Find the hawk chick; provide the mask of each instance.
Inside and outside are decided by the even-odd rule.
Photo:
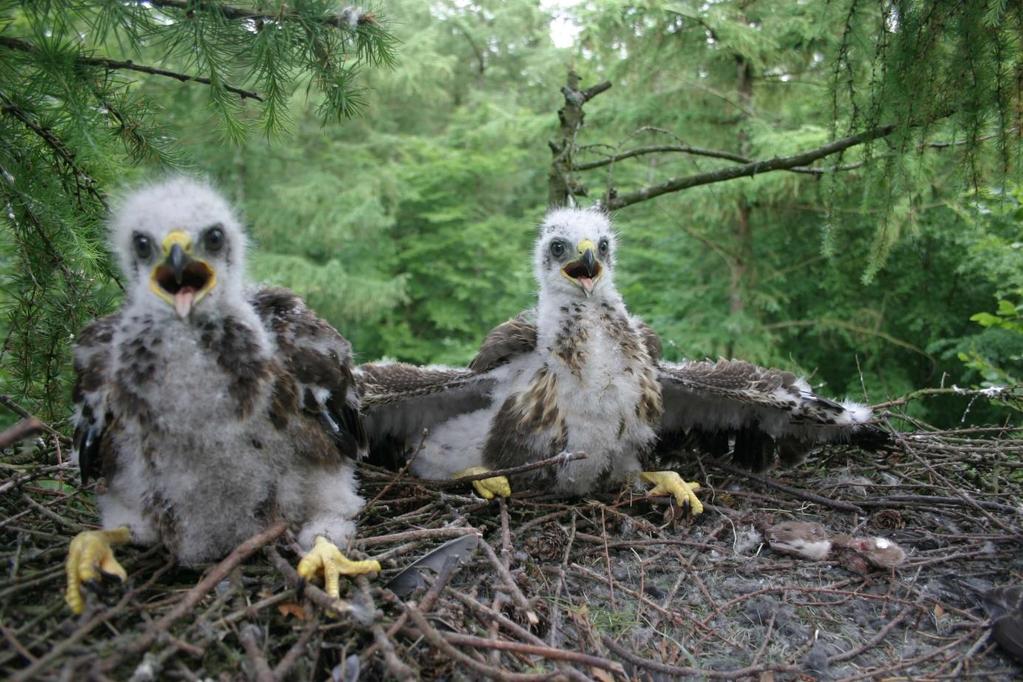
[[[217,559],[278,518],[288,521],[306,552],[298,571],[308,578],[323,571],[329,592],[338,595],[337,574],[380,570],[376,562],[350,562],[336,549],[355,532],[353,520],[362,507],[351,460],[365,454],[367,440],[359,413],[359,396],[353,378],[349,342],[284,289],[246,289],[245,279],[246,236],[232,207],[207,184],[179,176],[128,194],[111,216],[111,245],[125,276],[125,299],[120,310],[89,325],[80,333],[74,351],[75,457],[84,480],[103,477],[97,496],[104,530],[82,532],[72,541],[67,564],[67,603],[77,613],[84,608],[81,584],[98,579],[100,571],[124,578],[125,572],[112,556],[111,544],[164,544],[181,563],[190,565]]]
[[[412,463],[413,472],[425,478],[442,478],[531,463],[565,452],[584,452],[587,458],[520,475],[517,481],[556,492],[582,495],[605,485],[640,480],[653,485],[652,494],[669,493],[698,515],[703,507],[695,492],[699,487],[662,468],[682,451],[695,448],[724,455],[752,468],[765,468],[776,455],[791,462],[817,443],[882,440],[885,436],[869,423],[870,409],[854,404],[841,404],[816,396],[805,382],[792,374],[739,361],[667,363],[660,358],[661,345],[656,333],[629,312],[614,282],[617,253],[616,235],[607,216],[598,210],[558,209],[546,215],[536,242],[533,267],[540,287],[536,307],[493,329],[467,369],[419,367],[398,363],[374,363],[360,366],[355,373],[364,391],[364,409],[374,457],[385,461],[394,449],[400,457],[418,444],[423,427],[430,429]],[[482,495],[509,494],[509,482],[498,476],[473,483]]]

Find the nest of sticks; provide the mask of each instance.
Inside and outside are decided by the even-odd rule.
[[[1013,678],[1023,670],[990,636],[991,621],[978,596],[990,587],[1023,582],[1023,441],[1009,428],[938,430],[917,424],[884,456],[833,446],[796,468],[751,475],[718,460],[693,458],[682,474],[703,484],[704,515],[691,519],[668,498],[640,496],[633,491],[569,500],[522,491],[509,500],[482,501],[464,484],[436,485],[373,467],[361,467],[362,491],[368,502],[348,556],[380,560],[382,575],[343,582],[340,602],[297,578],[295,546],[283,524],[274,525],[203,571],[177,567],[162,548],[123,548],[117,553],[130,578],[90,597],[86,613],[76,618],[64,607],[64,560],[69,538],[98,522],[91,489],[80,486],[60,434],[36,422],[43,435],[32,447],[5,450],[0,458],[0,636],[0,676],[7,679],[260,680],[482,679],[870,679]],[[837,558],[814,562],[776,553],[763,541],[762,528],[788,520],[815,521],[834,533],[882,536],[899,544],[909,556],[896,570],[866,570]]]

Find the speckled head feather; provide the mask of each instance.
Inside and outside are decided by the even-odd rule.
[[[131,306],[148,310],[174,312],[173,306],[156,294],[150,284],[153,270],[164,256],[162,247],[173,232],[190,242],[190,254],[208,263],[215,274],[215,284],[197,305],[209,308],[225,301],[236,303],[244,299],[244,280],[247,239],[239,217],[226,200],[206,181],[185,176],[173,176],[127,192],[115,205],[110,218],[110,242],[128,282],[127,293]],[[223,242],[217,249],[210,239],[210,230],[219,228],[223,236]],[[140,245],[140,240],[148,240],[148,251]]]

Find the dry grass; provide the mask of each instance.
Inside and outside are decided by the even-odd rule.
[[[665,499],[622,494],[575,501],[525,494],[507,501],[483,502],[463,488],[437,489],[381,469],[363,468],[364,494],[371,500],[350,555],[380,559],[383,575],[347,583],[332,614],[323,592],[296,583],[294,546],[277,526],[204,573],[175,568],[161,549],[123,549],[119,554],[131,577],[126,586],[114,585],[79,618],[68,613],[62,599],[64,553],[70,536],[97,521],[92,495],[51,447],[3,457],[0,487],[0,545],[5,567],[0,584],[0,676],[12,679],[404,679],[444,677],[458,679],[661,679],[675,676],[713,679],[1014,678],[1023,670],[988,640],[987,618],[979,606],[978,591],[1023,579],[1020,480],[1023,442],[1000,430],[943,432],[924,429],[884,457],[833,448],[797,468],[753,477],[704,458],[683,473],[704,483],[705,515],[686,519]],[[904,546],[911,558],[896,572],[861,575],[836,562],[807,562],[776,554],[759,542],[755,527],[790,519],[817,520],[832,531],[884,535]],[[386,586],[397,572],[445,542],[470,533],[484,540],[466,562],[425,574],[433,587],[399,599]]]

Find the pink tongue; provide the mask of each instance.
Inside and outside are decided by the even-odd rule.
[[[178,291],[174,297],[174,306],[179,318],[184,319],[190,312],[194,300],[195,292],[191,287],[185,287]]]
[[[581,277],[577,279],[586,292],[589,293],[593,290],[594,282],[592,278],[585,277]]]

